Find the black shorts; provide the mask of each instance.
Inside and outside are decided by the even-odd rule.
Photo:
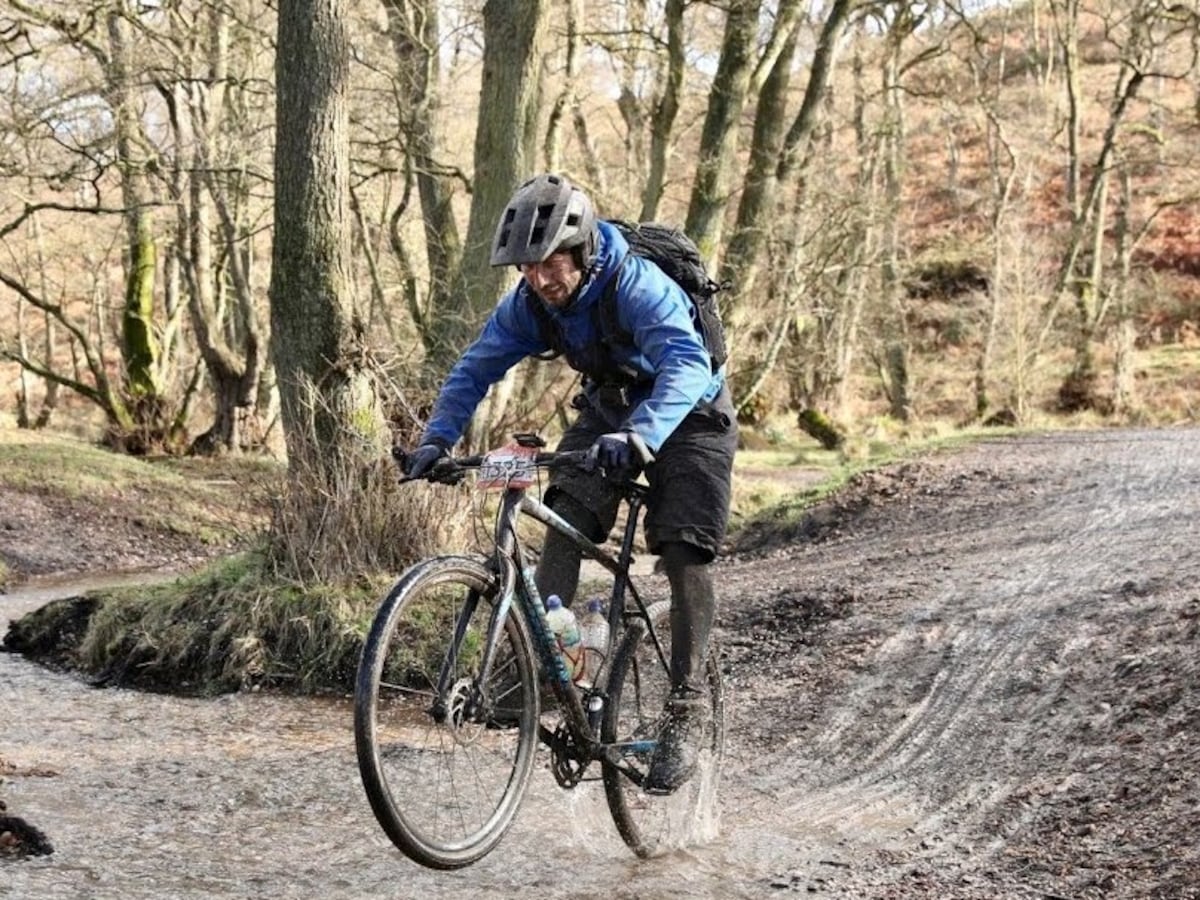
[[[663,444],[645,473],[649,488],[644,525],[647,547],[652,554],[660,554],[663,543],[684,542],[706,551],[711,559],[716,556],[724,539],[730,513],[732,468],[738,440],[735,413],[727,385],[713,402],[691,412]],[[615,524],[619,498],[603,478],[575,470],[559,469],[554,472],[546,499],[552,504],[555,491],[564,491],[596,516],[601,532],[597,539],[607,536]],[[592,408],[585,408],[557,445],[559,450],[576,450],[590,448],[597,438],[614,430],[613,425]]]

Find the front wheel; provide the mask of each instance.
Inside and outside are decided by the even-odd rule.
[[[488,629],[499,599],[498,578],[477,559],[445,556],[417,565],[401,578],[383,601],[364,644],[355,689],[355,734],[360,774],[374,814],[391,840],[414,861],[432,868],[451,869],[471,864],[492,850],[512,823],[530,778],[535,757],[538,701],[530,637],[524,619],[514,609],[506,619],[487,684],[479,680]]]
[[[621,766],[604,764],[603,779],[609,808],[621,837],[637,856],[644,858],[712,837],[716,829],[716,797],[724,739],[722,685],[715,647],[710,647],[705,677],[712,716],[702,733],[698,771],[671,796],[650,795],[639,786],[647,771],[671,686],[668,665],[671,654],[669,600],[650,605],[647,613],[664,652],[661,659],[645,621],[635,619],[626,630],[616,654],[608,684],[608,702],[602,722],[601,741],[614,747],[621,759]]]

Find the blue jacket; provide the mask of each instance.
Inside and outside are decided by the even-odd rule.
[[[560,325],[568,350],[599,341],[599,316],[592,313],[611,277],[617,277],[617,315],[622,329],[633,336],[631,347],[613,346],[617,360],[645,377],[645,384],[630,390],[630,405],[619,413],[623,418],[613,429],[635,431],[655,453],[696,405],[716,398],[724,382],[724,372],[714,373],[703,339],[693,324],[693,304],[684,291],[654,264],[630,253],[627,242],[613,225],[600,221],[598,257],[575,302],[566,311],[546,307]],[[461,437],[472,415],[490,387],[523,358],[550,350],[528,302],[542,303],[522,281],[502,298],[474,342],[467,349],[446,377],[425,432],[425,439],[438,439],[452,445]]]

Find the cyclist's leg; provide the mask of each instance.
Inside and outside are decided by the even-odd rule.
[[[671,588],[671,695],[666,704],[663,732],[646,780],[647,790],[671,792],[691,776],[698,758],[697,737],[705,726],[708,707],[703,692],[707,657],[716,603],[709,564],[715,557],[724,538],[730,505],[732,464],[737,441],[732,407],[726,390],[713,406],[690,415],[664,444],[648,474],[651,490],[647,506],[646,532],[650,550],[661,555]]]
[[[683,542],[669,542],[660,549],[671,587],[670,630],[671,641],[670,670],[671,691],[664,705],[662,725],[643,787],[653,793],[670,793],[692,777],[698,764],[702,739],[709,722],[709,697],[705,689],[707,656],[715,609],[715,600],[711,574],[708,568],[710,557],[706,551]]]
[[[544,599],[556,593],[566,606],[570,606],[577,590],[581,563],[581,553],[569,539],[550,529],[546,534],[536,572],[535,578],[540,594]],[[604,534],[594,513],[568,493],[551,487],[548,498],[548,505],[578,530],[594,540],[602,539]]]
[[[673,541],[662,545],[663,566],[670,584],[672,600],[670,619],[671,641],[671,681],[673,692],[679,696],[698,695],[703,689],[708,645],[715,616],[715,596],[712,575],[708,565],[712,558],[708,551],[687,543]]]
[[[600,475],[576,469],[556,469],[545,497],[547,504],[583,534],[598,543],[606,539],[615,522],[620,497]],[[551,529],[547,531],[535,577],[539,592],[543,598],[557,593],[567,607],[573,602],[578,585],[581,553],[570,540]],[[577,420],[564,434],[556,449],[563,451],[589,449],[601,434],[611,430],[603,420],[585,410]]]

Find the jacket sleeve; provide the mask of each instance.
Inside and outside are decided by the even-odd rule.
[[[654,266],[636,257],[630,257],[619,274],[618,307],[621,323],[632,334],[640,365],[653,372],[654,380],[650,395],[631,409],[624,426],[640,436],[655,453],[697,404],[719,390],[721,376],[713,373],[708,352],[692,321],[692,303],[683,290]]]
[[[460,439],[477,407],[492,385],[501,379],[511,367],[526,357],[549,349],[541,337],[534,315],[529,311],[523,291],[518,287],[504,297],[485,323],[479,335],[458,360],[443,383],[424,433],[423,440],[437,439],[451,446]]]

